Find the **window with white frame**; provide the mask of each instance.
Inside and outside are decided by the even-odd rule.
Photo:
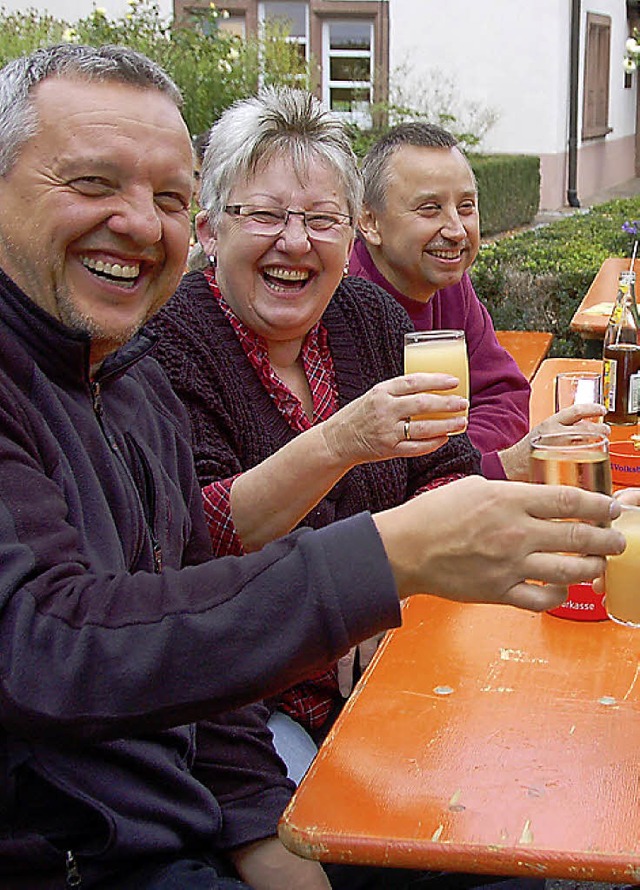
[[[355,122],[365,125],[370,125],[370,108],[372,97],[374,61],[373,44],[373,22],[365,19],[339,19],[325,21],[323,27],[323,97],[325,104],[334,111],[344,115]]]
[[[338,113],[367,125],[370,104],[384,102],[388,96],[389,60],[389,0],[229,0],[223,3],[217,0],[217,5],[225,10],[227,16],[218,18],[218,27],[239,36],[253,37],[269,22],[285,32],[289,41],[295,46],[305,66],[309,66],[315,94]],[[209,0],[173,0],[175,18],[193,21],[196,15],[206,17],[210,7]]]
[[[308,2],[294,2],[294,0],[264,0],[259,5],[259,19],[260,23],[271,22],[286,29],[288,41],[295,44],[299,47],[300,56],[304,63],[309,63],[309,29]]]

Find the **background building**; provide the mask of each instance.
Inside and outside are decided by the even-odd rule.
[[[640,0],[460,0],[447,4],[437,0],[219,0],[216,5],[229,13],[217,20],[220,27],[242,36],[256,34],[267,19],[285,21],[299,53],[314,66],[318,94],[331,108],[366,126],[381,104],[390,102],[428,113],[437,119],[437,111],[452,112],[456,121],[443,120],[452,130],[482,136],[481,151],[539,155],[541,162],[541,208],[552,210],[567,204],[578,206],[581,200],[640,174],[640,154],[637,73],[625,74],[622,65],[625,43],[640,14]],[[36,0],[31,5],[71,22],[89,14],[96,5],[114,19],[130,9],[125,0]],[[160,14],[187,22],[210,5],[210,0],[159,0]],[[3,0],[6,10],[25,10],[21,0]]]
[[[232,0],[222,4],[230,13],[226,26],[241,34],[254,33],[268,16],[289,20],[292,38],[306,57],[318,63],[318,94],[334,108],[362,122],[367,120],[368,103],[401,94],[422,101],[447,95],[458,103],[457,116],[493,121],[480,146],[488,152],[536,154],[541,158],[541,208],[554,209],[635,176],[638,163],[636,75],[625,75],[622,66],[624,47],[639,0],[537,0],[532,4],[513,0],[458,0],[448,5],[436,0]],[[175,15],[186,15],[205,0],[174,0]]]

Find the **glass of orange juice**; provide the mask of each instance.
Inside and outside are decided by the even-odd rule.
[[[626,548],[623,553],[615,556],[607,557],[605,576],[605,607],[608,615],[614,621],[632,627],[640,627],[640,507],[621,504],[622,514],[611,525],[621,531],[626,540]]]
[[[458,378],[459,384],[454,389],[433,391],[439,394],[454,394],[469,400],[469,373],[465,334],[463,330],[433,330],[406,333],[404,339],[404,364],[405,374],[418,372],[437,373],[446,373]],[[454,416],[467,416],[467,410],[453,412],[438,412],[417,416],[411,419],[417,420],[442,419]]]

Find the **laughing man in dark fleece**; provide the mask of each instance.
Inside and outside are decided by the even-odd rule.
[[[293,789],[282,770],[279,785],[263,787],[263,759],[271,756],[259,700],[345,654],[353,644],[400,622],[399,599],[421,590],[459,600],[494,601],[541,611],[562,601],[565,583],[593,578],[603,569],[603,554],[622,550],[622,537],[601,525],[619,509],[601,494],[469,477],[376,516],[365,512],[319,531],[298,532],[245,557],[212,560],[184,413],[155,360],[143,324],[173,293],[184,269],[189,243],[192,153],[176,87],[154,63],[125,48],[66,45],[36,51],[0,70],[0,756],[4,774],[0,802],[0,885],[6,890],[75,887],[117,890],[159,888],[237,888],[316,890],[330,886],[323,867],[290,854],[276,839],[276,821]],[[525,578],[550,582],[545,588],[528,584]]]

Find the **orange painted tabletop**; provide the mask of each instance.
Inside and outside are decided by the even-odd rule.
[[[581,303],[575,313],[570,324],[571,330],[578,333],[585,339],[603,339],[606,328],[613,306],[617,292],[619,272],[630,269],[630,258],[608,258],[603,263]],[[634,266],[637,275],[640,275],[640,260],[636,259]]]
[[[302,856],[326,861],[625,883],[640,882],[640,632],[610,622],[579,622],[498,606],[458,604],[421,595],[404,603],[402,628],[389,632],[281,819],[280,834],[284,844]]]
[[[541,331],[508,331],[500,330],[495,332],[499,343],[513,357],[524,376],[531,381],[549,350],[553,339],[553,334]]]

